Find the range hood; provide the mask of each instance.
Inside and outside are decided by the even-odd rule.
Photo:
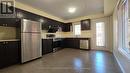
[[[48,33],[56,33],[58,31],[58,27],[56,26],[49,26]]]

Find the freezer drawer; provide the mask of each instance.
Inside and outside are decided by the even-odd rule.
[[[83,49],[89,49],[89,41],[87,40],[80,40],[80,48]]]
[[[42,56],[42,53],[41,49],[42,51],[41,44],[41,34],[33,33],[34,34],[30,33],[22,33],[21,35],[23,36],[21,37],[22,39],[21,43],[22,42],[21,44],[22,48],[22,63],[24,63],[24,62],[32,60],[38,58]]]
[[[24,32],[41,32],[41,26],[40,22],[33,21],[25,19],[23,19],[22,22],[21,29],[22,27],[21,31]]]

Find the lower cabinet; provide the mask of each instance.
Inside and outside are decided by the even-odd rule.
[[[79,43],[79,39],[71,38],[68,38],[64,39],[64,47],[67,48],[74,48],[79,49],[80,48]]]
[[[53,52],[53,48],[57,48],[59,50],[65,48],[70,48],[79,49],[90,50],[91,49],[90,45],[91,47],[90,42],[90,38],[65,38],[63,39],[62,37],[62,39],[58,41],[54,41],[51,39],[42,39],[42,55],[47,54]],[[81,44],[81,40],[85,41],[89,41],[88,42],[87,44],[85,43],[83,41],[83,44]],[[86,46],[86,44],[87,45],[87,49]],[[84,46],[85,44],[85,48]],[[83,45],[83,46],[82,47],[82,45]]]
[[[53,52],[53,40],[51,39],[42,39],[42,55],[47,54]]]
[[[83,43],[84,44],[86,45],[84,46],[88,45],[88,49],[86,50],[90,50],[91,48],[91,44],[90,46],[91,42],[90,44],[90,38],[67,38],[63,40],[63,44],[62,42],[64,48],[68,48],[81,49],[85,49],[87,48],[82,48],[81,45],[81,41],[80,43],[81,40],[88,41],[88,43],[87,44]]]
[[[0,42],[0,59],[1,57],[0,62],[0,68],[6,67],[14,64],[20,63],[20,42],[11,41],[9,42]]]

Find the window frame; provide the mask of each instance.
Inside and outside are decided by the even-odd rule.
[[[128,53],[130,53],[130,50],[128,42],[128,25],[129,27],[128,22],[128,0],[120,0],[118,6],[118,10],[117,8],[118,12],[118,38],[119,36],[118,40],[121,40],[117,43],[119,43],[118,47],[120,51],[124,51],[123,50]]]
[[[73,32],[75,36],[80,36],[81,34],[81,24],[74,24],[73,27]],[[80,33],[78,34],[76,34],[75,28],[76,30],[75,26],[78,25],[80,26]]]
[[[105,31],[106,33],[105,27],[105,23],[103,22],[97,22],[96,25],[96,46],[99,47],[106,47],[106,36]],[[102,46],[98,46],[97,43],[97,24],[99,23],[103,23],[104,27],[103,30],[104,28],[104,45]]]

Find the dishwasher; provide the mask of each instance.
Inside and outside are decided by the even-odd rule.
[[[80,40],[80,49],[89,50],[90,49],[89,46],[89,41],[87,40]]]

